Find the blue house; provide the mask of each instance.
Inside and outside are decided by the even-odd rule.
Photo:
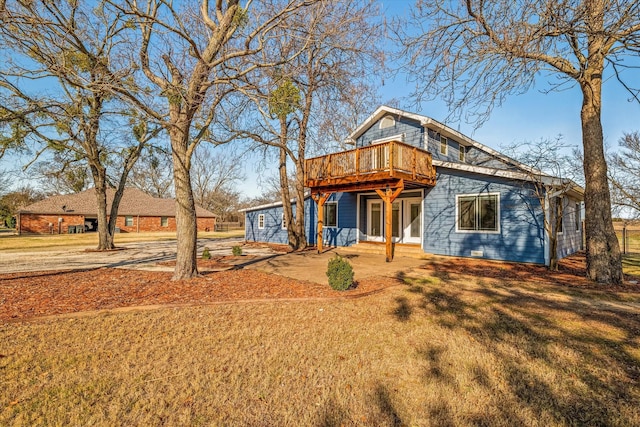
[[[305,224],[308,241],[322,250],[322,246],[386,245],[387,262],[391,260],[395,244],[419,247],[424,253],[542,264],[549,265],[552,235],[557,235],[556,255],[559,259],[581,249],[583,189],[572,182],[547,175],[506,156],[428,117],[382,106],[361,124],[348,139],[354,149],[305,160],[305,182],[310,194],[305,200]],[[275,203],[246,209],[246,240],[287,244],[287,232],[283,221],[282,204]]]

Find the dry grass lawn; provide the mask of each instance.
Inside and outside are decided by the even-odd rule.
[[[0,251],[12,252],[30,250],[56,250],[61,248],[82,247],[95,247],[98,243],[98,237],[97,233],[83,233],[81,234],[41,235],[0,235]],[[116,245],[120,244],[143,241],[176,240],[176,232],[143,232],[141,233],[119,233],[115,234],[114,239]],[[198,238],[213,238],[244,237],[244,229],[224,232],[198,232]]]
[[[582,289],[482,278],[447,272],[431,274],[419,270],[401,278],[404,284],[362,299],[329,301],[240,303],[86,315],[0,325],[0,425],[22,426],[49,425],[93,426],[228,425],[269,426],[279,425],[466,426],[640,425],[640,294]]]

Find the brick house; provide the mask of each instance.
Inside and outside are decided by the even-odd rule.
[[[79,193],[67,195],[53,196],[25,207],[18,212],[16,225],[18,234],[65,234],[71,232],[97,231],[97,203],[94,188]],[[122,232],[176,231],[176,214],[175,199],[162,199],[153,197],[135,188],[126,188],[120,203],[116,227]],[[198,231],[213,231],[215,227],[216,215],[196,205],[197,227]],[[107,193],[107,204],[110,208],[115,190],[109,189]]]

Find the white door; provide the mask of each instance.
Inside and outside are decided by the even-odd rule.
[[[383,214],[384,202],[381,200],[374,200],[367,200],[367,240],[374,241],[383,241]]]
[[[410,199],[403,199],[403,243],[421,243],[421,236],[422,206],[422,202],[420,198],[414,198]]]

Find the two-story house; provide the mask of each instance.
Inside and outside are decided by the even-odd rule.
[[[555,215],[563,216],[557,229],[557,256],[561,258],[580,249],[582,242],[582,213],[583,190],[575,184],[544,174],[494,150],[429,117],[381,106],[348,137],[355,149],[305,160],[305,182],[310,194],[305,201],[305,225],[309,242],[322,250],[323,246],[348,246],[371,243],[385,244],[387,261],[392,260],[394,245],[410,245],[420,248],[424,253],[545,264],[549,264],[551,245],[548,224],[556,224]],[[246,208],[246,240],[287,244],[286,225],[283,220],[281,203]]]

